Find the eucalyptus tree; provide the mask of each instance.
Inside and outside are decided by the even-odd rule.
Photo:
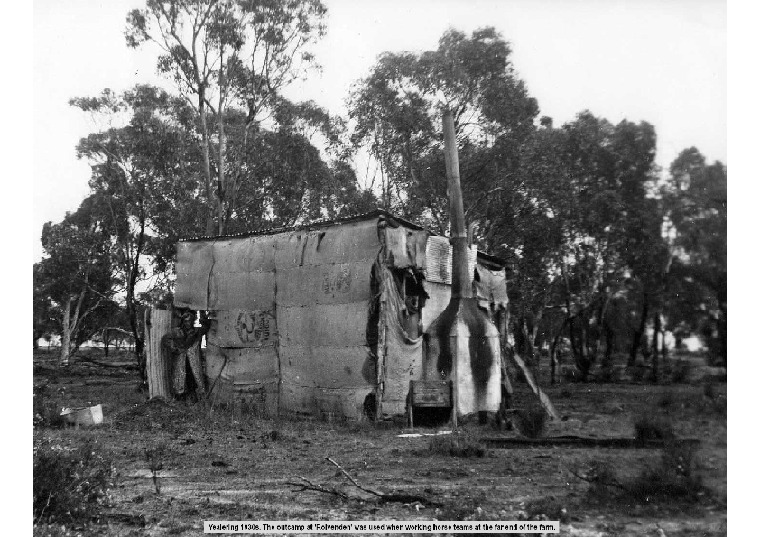
[[[49,274],[46,274],[44,265],[38,262],[33,265],[33,346],[34,350],[38,350],[38,343],[41,338],[45,338],[49,341],[52,336],[60,332],[60,313],[50,294],[49,286],[50,286]]]
[[[670,177],[665,197],[673,242],[674,258],[672,270],[676,276],[681,295],[671,304],[668,313],[675,323],[682,322],[692,330],[701,329],[707,341],[712,360],[725,362],[727,357],[727,167],[719,161],[709,164],[697,148],[692,147],[682,151],[670,166]]]
[[[112,275],[108,235],[96,209],[97,201],[91,196],[83,201],[79,209],[73,213],[67,213],[62,221],[55,224],[48,222],[43,226],[41,240],[46,255],[34,267],[36,291],[41,295],[49,298],[60,316],[59,322],[61,338],[60,365],[69,365],[72,350],[93,333],[84,329],[88,320],[102,314],[104,307],[112,305],[114,296],[121,288],[122,283]]]
[[[119,95],[106,89],[98,98],[72,98],[71,104],[94,116],[104,127],[82,139],[77,146],[77,155],[90,163],[92,172],[90,183],[93,205],[108,237],[112,269],[124,283],[124,301],[137,356],[141,361],[143,341],[136,287],[148,274],[167,270],[177,237],[201,233],[203,228],[190,216],[200,211],[200,158],[193,136],[193,114],[184,102],[155,87],[140,85]],[[145,271],[152,261],[155,271]]]
[[[237,108],[246,113],[242,131],[243,147],[248,146],[247,141],[270,116],[280,100],[282,91],[314,66],[314,57],[309,49],[313,43],[324,35],[326,9],[319,0],[148,0],[144,9],[133,10],[127,17],[127,44],[135,48],[150,41],[159,47],[158,69],[172,78],[179,92],[193,108],[197,116],[203,167],[204,187],[203,194],[207,204],[206,219],[206,232],[211,235],[215,229],[220,235],[235,212],[235,195],[242,179],[240,175],[228,173],[227,146],[227,123],[230,112]]]
[[[510,284],[515,331],[529,356],[540,335],[545,311],[563,311],[562,329],[553,328],[551,338],[556,342],[561,332],[569,335],[578,367],[586,376],[605,335],[608,360],[615,342],[614,333],[621,324],[610,320],[611,312],[621,313],[620,304],[610,306],[615,295],[619,298],[626,275],[644,278],[644,261],[650,248],[660,253],[661,210],[651,195],[657,170],[654,161],[656,138],[652,125],[625,121],[615,125],[586,111],[557,129],[547,116],[537,122],[539,107],[515,72],[509,44],[492,28],[483,28],[468,36],[455,30],[446,31],[435,51],[383,53],[367,77],[359,81],[350,97],[349,112],[354,124],[353,143],[371,153],[381,172],[380,194],[383,206],[419,219],[439,232],[445,232],[448,211],[441,144],[439,115],[442,108],[452,111],[457,131],[464,202],[474,242],[508,260],[512,277]],[[653,295],[651,281],[644,286]]]
[[[464,199],[469,218],[474,220],[485,211],[473,212],[471,206],[492,204],[494,198],[483,193],[498,193],[498,186],[490,183],[485,191],[475,179],[494,180],[487,172],[496,171],[491,166],[494,152],[527,135],[533,128],[533,120],[538,111],[536,101],[529,96],[524,83],[516,76],[511,61],[511,47],[495,29],[490,27],[477,30],[469,36],[452,28],[443,34],[436,50],[419,53],[383,53],[366,78],[359,81],[350,98],[349,116],[355,123],[352,139],[355,144],[369,150],[381,169],[381,201],[385,207],[422,218],[442,232],[447,220],[445,181],[441,181],[443,166],[440,112],[443,107],[452,112],[458,137]]]

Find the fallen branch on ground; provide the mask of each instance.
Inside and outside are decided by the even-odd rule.
[[[341,473],[350,481],[353,486],[366,493],[376,497],[382,503],[396,502],[401,503],[418,503],[435,507],[441,507],[442,505],[423,496],[413,494],[397,493],[382,493],[365,487],[360,484],[339,464],[329,457],[324,458],[338,468]],[[300,487],[297,492],[308,490],[330,494],[340,497],[345,500],[351,499],[351,497],[344,493],[333,488],[328,488],[321,485],[315,484],[300,475],[299,477],[304,483],[287,482],[288,485]]]
[[[285,484],[293,486],[300,487],[296,492],[306,491],[307,490],[324,493],[331,494],[339,497],[345,500],[349,499],[348,495],[335,489],[327,488],[320,485],[316,485],[307,479],[299,475],[299,479],[300,479],[306,483],[302,483],[288,482]]]
[[[326,457],[326,460],[335,465],[348,480],[356,487],[364,492],[378,497],[380,501],[384,503],[388,502],[411,503],[417,502],[433,506],[440,506],[441,504],[434,502],[423,496],[408,494],[388,493],[388,494],[369,489],[361,485],[341,466],[335,461],[329,457]]]

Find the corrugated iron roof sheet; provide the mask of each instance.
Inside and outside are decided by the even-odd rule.
[[[185,242],[217,239],[240,238],[262,235],[268,235],[286,232],[298,231],[334,225],[338,225],[350,222],[374,218],[381,216],[395,220],[412,229],[422,230],[424,227],[403,218],[395,216],[383,209],[379,208],[369,212],[332,219],[323,219],[288,227],[269,228],[255,231],[243,232],[234,234],[212,235],[181,238],[179,242]]]
[[[332,219],[323,219],[288,227],[269,228],[260,230],[231,234],[200,236],[181,238],[178,242],[188,242],[219,239],[242,238],[265,235],[270,235],[288,232],[305,230],[343,224],[372,218],[383,217],[394,220],[411,229],[420,230],[426,229],[423,226],[392,214],[384,209],[378,208],[368,212]],[[489,263],[503,267],[506,261],[492,255],[479,251],[477,252],[478,258]],[[439,235],[432,231],[428,230],[432,236]]]

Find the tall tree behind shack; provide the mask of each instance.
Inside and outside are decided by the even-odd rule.
[[[440,178],[445,175],[443,159],[439,106],[447,106],[452,112],[461,153],[464,204],[469,220],[478,220],[481,227],[487,230],[489,224],[472,211],[473,206],[494,203],[497,186],[481,179],[496,151],[511,148],[533,129],[533,120],[538,112],[537,102],[528,93],[524,82],[515,74],[511,59],[511,47],[493,27],[475,30],[471,35],[452,29],[443,34],[436,50],[419,53],[403,52],[387,52],[382,55],[367,77],[359,81],[350,98],[349,115],[356,123],[352,138],[355,145],[366,147],[379,165],[381,178],[381,201],[384,207],[422,220],[439,231],[445,231],[448,220],[448,201],[445,184]]]
[[[622,323],[610,318],[621,313],[620,295],[626,275],[645,280],[645,261],[656,257],[659,268],[665,261],[661,235],[662,205],[651,195],[657,171],[654,161],[656,141],[653,127],[646,122],[613,124],[586,111],[562,127],[554,127],[551,118],[543,117],[537,125],[539,109],[511,62],[511,47],[494,28],[483,28],[468,35],[452,29],[443,34],[436,50],[420,53],[384,53],[351,95],[349,111],[356,124],[352,142],[369,150],[380,170],[381,203],[388,208],[419,219],[440,232],[446,232],[447,207],[436,115],[438,104],[445,103],[454,112],[460,155],[463,195],[467,220],[474,223],[472,238],[481,247],[508,259],[511,269],[511,305],[519,350],[530,359],[537,345],[549,339],[555,346],[563,334],[569,338],[577,366],[585,377],[596,358],[602,336],[607,344],[605,354],[609,362],[613,348],[627,338],[614,338]],[[651,277],[644,287],[650,295],[658,295]],[[544,323],[546,311],[562,311],[563,320],[554,315]]]
[[[708,344],[709,356],[712,361],[725,364],[727,357],[727,167],[719,161],[709,164],[697,148],[691,147],[682,151],[670,166],[670,175],[665,197],[670,235],[673,241],[674,255],[672,271],[675,288],[671,290],[668,314],[673,320],[675,325],[680,325],[688,331],[701,332]]]
[[[182,222],[182,215],[192,214],[199,209],[197,181],[188,181],[198,174],[197,154],[192,134],[191,111],[184,101],[154,87],[139,85],[119,95],[105,89],[99,97],[71,99],[70,104],[94,116],[96,122],[108,126],[81,139],[77,147],[77,156],[90,161],[92,174],[89,184],[103,230],[108,235],[112,269],[124,283],[126,313],[135,343],[135,352],[140,362],[142,354],[143,341],[136,287],[145,277],[149,257],[162,250],[161,239],[202,229],[191,221]],[[123,127],[111,126],[119,119],[127,121]],[[168,211],[173,217],[166,220],[160,216]]]
[[[89,320],[101,318],[106,307],[113,305],[112,299],[121,287],[121,282],[112,275],[108,235],[98,217],[97,201],[91,196],[84,200],[79,209],[73,213],[67,213],[62,222],[55,224],[48,222],[43,227],[41,240],[46,256],[35,267],[38,283],[45,288],[45,293],[55,304],[60,314],[60,325],[61,343],[59,363],[64,366],[69,364],[72,350],[91,335],[94,330],[85,330]]]
[[[243,130],[243,147],[275,108],[284,88],[304,75],[315,61],[308,47],[324,34],[326,9],[319,0],[223,0],[212,2],[185,0],[148,0],[145,9],[132,11],[128,16],[126,38],[129,46],[137,47],[150,40],[163,51],[158,60],[158,69],[172,78],[180,94],[192,105],[199,120],[200,144],[203,162],[204,196],[207,204],[206,219],[206,234],[223,233],[228,222],[234,216],[240,177],[228,173],[227,154],[227,118],[230,108],[237,107],[247,112]]]

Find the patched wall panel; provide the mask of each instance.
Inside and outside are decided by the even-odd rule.
[[[214,244],[214,271],[220,273],[259,272],[272,272],[275,268],[275,251],[276,239],[272,236],[259,236],[243,238],[223,239],[216,240]]]
[[[374,261],[380,248],[377,233],[377,219],[367,221],[351,223],[308,231],[295,231],[277,235],[277,243],[275,251],[276,266],[278,270],[302,266],[341,263],[347,263],[359,261]]]
[[[223,273],[213,270],[209,283],[209,289],[208,310],[259,310],[272,311],[275,306],[275,272]]]
[[[272,346],[278,343],[278,334],[276,318],[272,312],[259,310],[252,311],[244,310],[220,310],[215,313],[215,318],[207,336],[208,343],[222,347],[259,347],[267,345]]]
[[[177,264],[176,268],[177,276],[174,295],[174,306],[179,307],[184,307],[196,310],[208,310],[208,286],[209,276],[213,263],[213,244],[208,242],[182,242],[177,244]]]
[[[366,346],[347,347],[329,346],[315,347],[293,346],[279,347],[280,362],[283,385],[289,384],[327,388],[355,388],[375,385],[375,362]]]
[[[281,409],[285,412],[303,413],[324,418],[337,417],[344,417],[352,419],[361,419],[364,413],[363,409],[365,398],[374,392],[371,388],[365,389],[342,388],[336,389],[330,389],[296,385],[289,383],[283,386],[280,395],[280,401]]]
[[[358,262],[298,267],[278,270],[276,274],[277,290],[277,302],[280,307],[297,306],[303,306],[313,304],[344,304],[365,301],[369,300],[371,295],[370,282],[373,261]]]
[[[358,302],[359,303],[284,307],[279,307],[277,311],[281,331],[280,342],[281,346],[302,345],[315,347],[324,346],[342,346],[351,347],[365,345],[368,314],[368,303]]]
[[[426,243],[428,238],[429,232],[422,230],[413,230],[402,227],[393,228],[389,226],[384,228],[385,238],[385,261],[391,266],[395,268],[404,268],[413,267],[424,270],[426,265]]]

